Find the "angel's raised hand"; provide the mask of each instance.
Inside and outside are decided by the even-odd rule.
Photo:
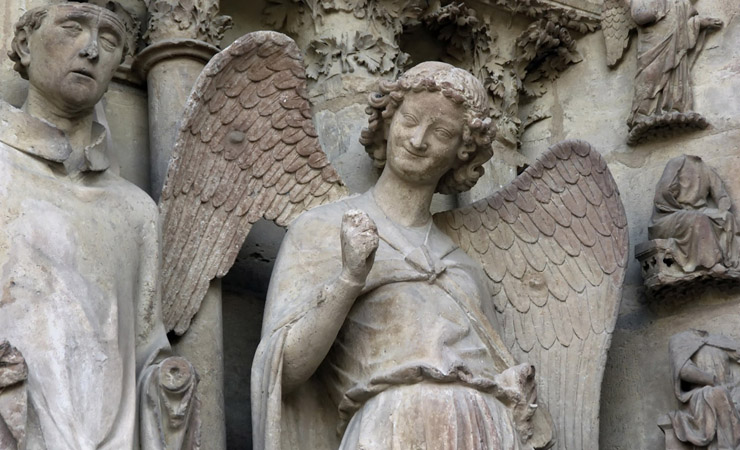
[[[379,238],[375,222],[364,211],[350,210],[343,215],[340,234],[342,250],[343,276],[354,283],[363,284],[374,262],[375,253],[379,243]]]

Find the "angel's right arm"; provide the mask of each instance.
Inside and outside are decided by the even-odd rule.
[[[283,348],[282,393],[286,395],[308,379],[316,370],[330,349],[350,309],[364,286],[343,274],[339,224],[342,216],[334,220],[312,211],[295,221],[284,239],[274,267],[268,294],[262,333],[263,340],[284,328],[288,329]]]

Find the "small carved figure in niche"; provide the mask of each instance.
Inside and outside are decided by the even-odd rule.
[[[737,410],[740,398],[740,343],[734,339],[722,335],[712,334],[702,330],[689,330],[672,336],[669,343],[669,354],[674,392],[680,403],[680,407],[659,420],[659,425],[665,434],[666,450],[683,450],[706,449],[715,450],[740,448],[740,415]]]
[[[654,210],[648,230],[649,242],[639,245],[636,250],[637,258],[643,261],[643,272],[646,283],[650,289],[666,284],[681,284],[699,278],[707,280],[716,279],[730,280],[739,278],[738,267],[740,259],[737,222],[732,211],[732,202],[719,175],[704,163],[699,156],[683,155],[669,161],[656,187],[654,201]]]
[[[28,97],[21,110],[0,101],[0,282],[3,292],[0,302],[0,340],[6,340],[20,351],[27,366],[27,409],[14,416],[13,428],[0,426],[0,435],[24,436],[28,449],[178,449],[193,446],[197,428],[187,426],[198,417],[194,396],[197,380],[193,367],[183,359],[172,355],[160,315],[158,209],[148,195],[113,172],[107,152],[108,140],[105,128],[95,120],[94,107],[102,97],[127,50],[126,19],[105,8],[85,3],[58,3],[29,10],[18,20],[10,54],[17,71],[29,81]],[[0,388],[0,406],[14,391]]]
[[[627,143],[634,144],[652,136],[661,136],[673,130],[684,128],[704,129],[709,125],[705,118],[693,111],[693,98],[691,86],[690,70],[703,46],[707,32],[721,28],[723,24],[719,19],[699,16],[693,5],[694,0],[606,0],[602,14],[602,24],[607,47],[607,62],[611,67],[618,62],[628,44],[630,30],[636,27],[638,31],[637,56],[638,60],[633,103],[628,122],[630,132]]]
[[[724,184],[715,170],[707,166],[699,156],[683,155],[669,161],[656,187],[654,202],[655,207],[648,230],[649,239],[668,239],[671,256],[684,272],[689,273],[698,269],[713,269],[717,271],[738,267],[738,241],[736,237],[737,224],[732,210],[732,202]]]

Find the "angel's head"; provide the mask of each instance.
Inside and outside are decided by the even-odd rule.
[[[407,71],[396,81],[381,81],[380,92],[371,94],[367,111],[370,116],[368,127],[362,130],[360,141],[374,161],[375,167],[384,168],[387,157],[390,125],[408,93],[431,92],[438,93],[459,106],[462,113],[461,142],[457,149],[458,162],[440,178],[436,188],[437,192],[448,194],[463,192],[471,188],[483,174],[484,170],[482,166],[493,154],[491,143],[494,132],[489,116],[488,99],[485,89],[478,79],[466,71],[442,62],[424,62]]]

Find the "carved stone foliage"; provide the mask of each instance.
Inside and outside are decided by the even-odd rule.
[[[693,110],[690,70],[698,54],[703,48],[707,33],[721,28],[723,24],[719,19],[699,16],[690,0],[682,0],[666,2],[651,2],[647,0],[605,0],[601,21],[607,50],[607,63],[611,68],[618,63],[629,43],[630,31],[637,28],[637,56],[638,60],[632,108],[627,122],[630,130],[627,142],[632,145],[658,137],[664,137],[681,130],[704,129],[709,125],[706,119]]]
[[[314,80],[336,74],[351,73],[360,68],[364,68],[369,74],[380,76],[396,76],[408,61],[408,55],[401,51],[397,43],[397,37],[407,25],[417,23],[427,4],[426,0],[405,0],[400,2],[388,0],[371,1],[363,0],[269,0],[263,12],[263,20],[267,25],[294,35],[305,26],[313,24],[316,35],[309,41],[305,50],[306,56],[307,76]],[[351,14],[355,18],[368,22],[365,30],[382,30],[374,33],[363,31],[337,33],[329,27],[324,27],[324,18],[329,14],[338,12]]]
[[[538,97],[546,91],[545,82],[552,81],[570,65],[582,61],[569,30],[585,33],[594,31],[597,24],[572,10],[559,10],[534,1],[516,6],[501,0],[496,5],[515,13],[522,13],[537,19],[516,39],[513,55],[505,55],[497,45],[498,36],[490,22],[489,15],[482,15],[463,3],[452,2],[426,13],[423,17],[424,24],[437,33],[438,38],[447,43],[447,52],[457,65],[467,68],[484,82],[493,103],[492,114],[497,123],[497,139],[510,146],[517,146],[522,132],[531,124],[548,116],[538,110],[522,121],[518,116],[520,96]]]
[[[575,42],[566,26],[551,18],[543,18],[532,23],[517,39],[515,58],[512,64],[514,70],[520,83],[520,92],[528,96],[541,96],[545,91],[544,82],[556,79],[562,71],[572,64],[580,62],[582,58],[577,49]],[[589,31],[593,30],[584,24],[584,29]]]
[[[25,448],[25,433],[27,410],[27,397],[25,385],[28,374],[28,369],[25,361],[20,352],[7,341],[2,340],[0,344],[0,448],[11,450],[21,449]]]
[[[359,31],[352,33],[343,33],[339,39],[332,37],[319,38],[311,41],[306,51],[306,75],[311,79],[317,80],[321,75],[329,75],[334,67],[338,66],[341,73],[353,72],[362,65],[370,74],[385,74],[390,73],[398,67],[403,67],[408,59],[408,54],[402,52],[396,44],[388,41],[382,37],[375,37],[371,34]]]
[[[731,199],[718,174],[698,157],[685,155],[669,161],[656,187],[653,213],[648,231],[649,241],[638,245],[635,250],[636,258],[640,261],[648,295],[659,300],[674,294],[709,284],[735,284],[740,280],[738,242],[736,235],[737,225]]]
[[[223,33],[233,25],[230,17],[218,14],[218,0],[148,0],[147,4],[149,16],[148,27],[144,35],[144,39],[151,43],[163,40],[176,38],[197,39],[217,46],[223,37]]]
[[[522,120],[518,117],[520,95],[538,96],[545,92],[544,83],[555,79],[562,70],[581,59],[570,33],[571,29],[586,33],[595,30],[598,25],[594,18],[576,10],[534,0],[524,2],[498,1],[486,3],[514,14],[522,14],[537,20],[520,35],[508,52],[502,51],[490,14],[482,14],[463,2],[446,0],[429,2],[416,0],[395,1],[339,0],[268,0],[263,19],[267,25],[298,36],[312,24],[315,36],[304,45],[308,79],[325,80],[333,75],[354,73],[361,68],[372,76],[387,78],[398,74],[409,60],[409,56],[401,50],[398,41],[403,30],[420,24],[432,31],[445,46],[448,61],[473,73],[485,84],[493,107],[492,116],[497,126],[497,140],[509,148],[517,148],[522,131],[529,125],[548,116],[537,110]],[[362,31],[338,33],[327,25],[330,14],[338,12],[367,21]]]
[[[665,435],[665,450],[710,449],[731,449],[740,448],[740,416],[736,402],[740,395],[738,384],[740,380],[740,342],[724,335],[712,334],[702,330],[688,330],[672,336],[669,343],[669,353],[673,390],[678,402],[678,409],[672,411],[660,418],[658,424]]]

